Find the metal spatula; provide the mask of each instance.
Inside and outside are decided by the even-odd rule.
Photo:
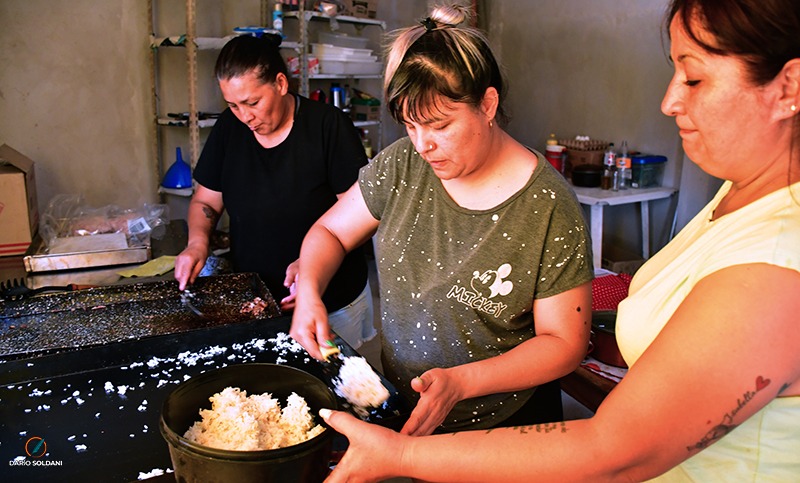
[[[204,318],[204,313],[199,310],[193,303],[193,299],[195,298],[196,294],[192,292],[187,288],[181,292],[180,296],[182,304],[188,308],[197,315]]]

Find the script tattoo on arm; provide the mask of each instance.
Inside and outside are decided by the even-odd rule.
[[[565,422],[556,422],[552,423],[546,423],[533,425],[517,426],[510,427],[511,430],[516,431],[522,434],[537,433],[545,433],[558,432],[565,433],[568,429]],[[497,429],[504,429],[502,428],[491,428],[486,431],[487,434]]]
[[[764,389],[770,384],[771,380],[763,378],[763,376],[757,376],[755,383],[755,390],[749,390],[744,393],[740,399],[737,399],[736,407],[731,411],[725,414],[720,422],[714,426],[695,444],[687,447],[689,451],[705,449],[729,433],[739,425],[732,423],[738,412],[746,406],[756,395],[756,394]]]

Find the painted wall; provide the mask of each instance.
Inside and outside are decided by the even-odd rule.
[[[155,198],[156,179],[150,154],[149,80],[147,66],[147,36],[146,3],[138,0],[122,0],[111,2],[99,0],[7,0],[0,3],[0,143],[6,143],[35,161],[40,206],[44,206],[55,193],[83,193],[89,202],[99,204],[152,202]]]
[[[7,143],[36,161],[40,209],[57,193],[81,193],[95,206],[110,204],[130,206],[159,201],[156,190],[161,178],[153,149],[156,136],[161,136],[166,167],[174,160],[174,146],[189,146],[185,128],[153,129],[152,122],[147,1],[139,0],[2,0],[0,8],[0,143]],[[549,132],[565,138],[581,134],[618,143],[626,138],[633,149],[665,155],[669,158],[665,184],[682,187],[678,212],[679,227],[703,205],[717,183],[684,162],[674,122],[660,113],[659,104],[672,72],[662,45],[660,26],[666,0],[538,0],[532,3],[515,0],[487,0],[479,3],[489,37],[511,80],[508,103],[513,119],[508,131],[527,145],[541,150]],[[224,36],[235,26],[259,24],[262,3],[257,0],[197,0],[198,36]],[[160,50],[158,60],[162,113],[186,110],[186,61],[181,49]],[[387,30],[409,25],[426,14],[426,0],[380,0],[378,15],[387,22]],[[224,107],[211,71],[217,52],[201,51],[198,68],[201,110],[218,110]],[[631,206],[610,209],[607,231],[627,245],[639,244],[636,213]],[[157,35],[184,33],[182,0],[156,0],[156,31]],[[669,202],[655,202],[652,239],[656,249],[665,242],[671,220]],[[383,126],[383,146],[405,133],[402,128],[389,122]],[[380,34],[367,30],[373,50],[380,47]],[[374,92],[381,88],[376,80],[364,88]]]
[[[489,37],[507,72],[510,83],[508,103],[514,117],[508,131],[518,139],[532,147],[543,150],[548,134],[555,133],[560,139],[583,135],[616,143],[617,148],[625,139],[633,150],[668,156],[663,184],[683,189],[677,200],[677,228],[681,227],[706,203],[715,183],[707,176],[685,160],[674,120],[660,113],[660,104],[673,72],[668,59],[668,39],[663,38],[661,28],[668,1],[612,0],[539,0],[535,2],[487,1],[486,20]],[[606,208],[606,242],[617,243],[637,252],[641,238],[637,205]],[[676,200],[651,202],[651,247],[654,251],[668,241]]]

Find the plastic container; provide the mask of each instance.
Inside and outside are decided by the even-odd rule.
[[[382,63],[375,61],[368,61],[354,60],[349,57],[319,57],[319,70],[320,74],[353,75],[376,75],[381,73],[382,67]]]
[[[315,416],[322,407],[337,409],[335,396],[325,383],[308,373],[292,367],[274,364],[249,363],[233,365],[203,373],[182,383],[168,395],[163,404],[159,424],[161,433],[168,444],[176,481],[235,481],[239,482],[260,481],[322,482],[328,474],[332,450],[332,442],[334,431],[328,428],[314,438],[299,444],[279,449],[259,451],[235,451],[212,448],[194,443],[184,438],[183,434],[196,421],[200,419],[199,410],[211,408],[209,397],[229,386],[247,391],[248,395],[269,392],[284,405],[289,394],[294,392],[303,397]],[[322,424],[321,418],[315,417],[316,422]]]
[[[631,158],[632,170],[631,187],[636,188],[660,187],[667,158],[665,156],[655,155],[633,155]]]
[[[560,173],[564,174],[564,161],[565,147],[560,145],[547,145],[546,147],[545,156],[552,166]]]
[[[318,56],[350,56],[360,58],[364,58],[368,60],[375,61],[377,60],[377,56],[373,55],[373,51],[370,49],[362,49],[342,47],[329,44],[312,43],[311,46],[313,55]]]
[[[352,36],[346,34],[325,32],[319,32],[319,43],[342,47],[358,49],[362,49],[366,48],[369,38]]]

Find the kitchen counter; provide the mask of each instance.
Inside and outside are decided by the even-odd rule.
[[[160,408],[166,396],[182,382],[205,371],[227,365],[254,362],[285,364],[302,369],[329,383],[320,363],[313,359],[288,336],[291,318],[283,316],[275,318],[126,341],[59,353],[0,361],[0,447],[8,464],[2,472],[6,481],[80,481],[92,477],[107,481],[130,481],[159,474],[171,468],[168,448],[159,431]],[[384,408],[372,411],[367,419],[398,430],[408,413],[408,405],[385,378],[384,383],[392,395]],[[26,455],[40,439],[46,443],[45,455],[37,459]],[[334,447],[341,450],[347,442],[340,436]],[[345,355],[357,355],[342,340]],[[339,399],[340,407],[347,403]],[[168,472],[163,478],[172,478]]]

